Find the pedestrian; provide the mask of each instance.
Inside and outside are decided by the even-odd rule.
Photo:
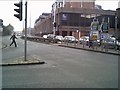
[[[89,47],[90,49],[93,45],[92,40],[90,40],[89,43]]]
[[[11,37],[10,36],[10,41],[12,38],[12,41],[10,45],[11,46],[14,42],[15,47],[17,47],[17,45],[15,39],[17,39],[15,31]]]

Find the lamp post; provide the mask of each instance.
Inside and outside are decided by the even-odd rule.
[[[77,38],[79,30],[76,30],[77,33],[75,34],[77,34],[76,37]]]
[[[79,30],[77,30],[77,35],[78,39],[77,37],[78,41],[78,45],[79,43]]]
[[[77,39],[78,30],[76,30],[75,38],[75,42],[74,44],[76,47]]]

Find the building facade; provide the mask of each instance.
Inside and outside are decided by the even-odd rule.
[[[69,0],[69,2],[67,2],[64,0],[61,2],[56,2],[52,5],[52,9],[51,14],[48,19],[47,17],[44,22],[39,22],[35,27],[37,30],[39,34],[40,30],[44,30],[41,32],[44,33],[45,33],[47,27],[50,31],[47,30],[47,33],[52,33],[57,35],[68,36],[66,35],[74,36],[79,39],[81,36],[88,35],[91,29],[90,24],[91,26],[91,23],[95,17],[98,19],[100,25],[101,24],[103,17],[106,20],[108,20],[109,17],[109,20],[110,26],[109,33],[112,34],[114,33],[115,23],[114,25],[115,19],[114,20],[115,12],[115,11],[108,10],[96,9],[95,4],[95,0],[91,0],[90,2],[73,2]],[[56,23],[56,25],[54,28],[54,23]],[[41,29],[40,28],[41,26]]]
[[[87,1],[81,0],[78,1],[74,0],[76,1],[70,0],[68,1],[70,2],[66,1],[65,3],[65,0],[64,1],[65,4],[64,5],[65,8],[78,8],[91,9],[95,9],[95,0],[91,0]]]
[[[51,13],[48,14],[44,13],[41,15],[40,16],[36,21],[35,25],[34,26],[35,31],[35,35],[40,36],[44,35],[45,34],[53,33],[52,30],[53,26],[52,22],[51,18],[52,20],[51,15]]]
[[[107,11],[101,10],[101,11],[89,9],[86,10],[84,9],[79,10],[81,9],[67,9],[59,8],[58,10],[57,8],[56,17],[56,30],[57,28],[56,33],[58,33],[60,35],[64,36],[68,35],[72,35],[75,36],[78,30],[79,34],[80,37],[84,35],[88,35],[90,30],[91,30],[90,27],[92,20],[93,22],[93,20],[95,16],[98,20],[100,25],[102,21],[102,18],[105,18],[107,20],[109,17],[110,19],[109,18],[110,25],[110,29],[114,29],[114,12],[112,11]]]
[[[120,8],[120,0],[118,3],[118,8]]]

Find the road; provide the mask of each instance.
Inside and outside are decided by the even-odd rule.
[[[27,55],[33,55],[40,59],[45,61],[46,63],[47,64],[40,65],[10,66],[6,66],[2,67],[2,87],[5,88],[54,88],[117,88],[118,86],[118,56],[116,55],[112,55],[87,51],[74,49],[67,48],[54,45],[51,45],[33,42],[28,41],[28,51]],[[24,55],[24,41],[19,38],[17,39],[18,46],[16,49],[14,46],[10,47],[8,47],[2,50],[2,62],[8,62],[10,59],[20,57]],[[3,40],[4,43],[9,45],[10,41],[9,42],[9,37],[4,37]]]

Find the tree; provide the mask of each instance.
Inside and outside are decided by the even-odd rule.
[[[3,35],[2,33],[3,36],[10,35],[11,35],[12,31],[13,33],[14,27],[10,24],[6,26],[3,25]]]

